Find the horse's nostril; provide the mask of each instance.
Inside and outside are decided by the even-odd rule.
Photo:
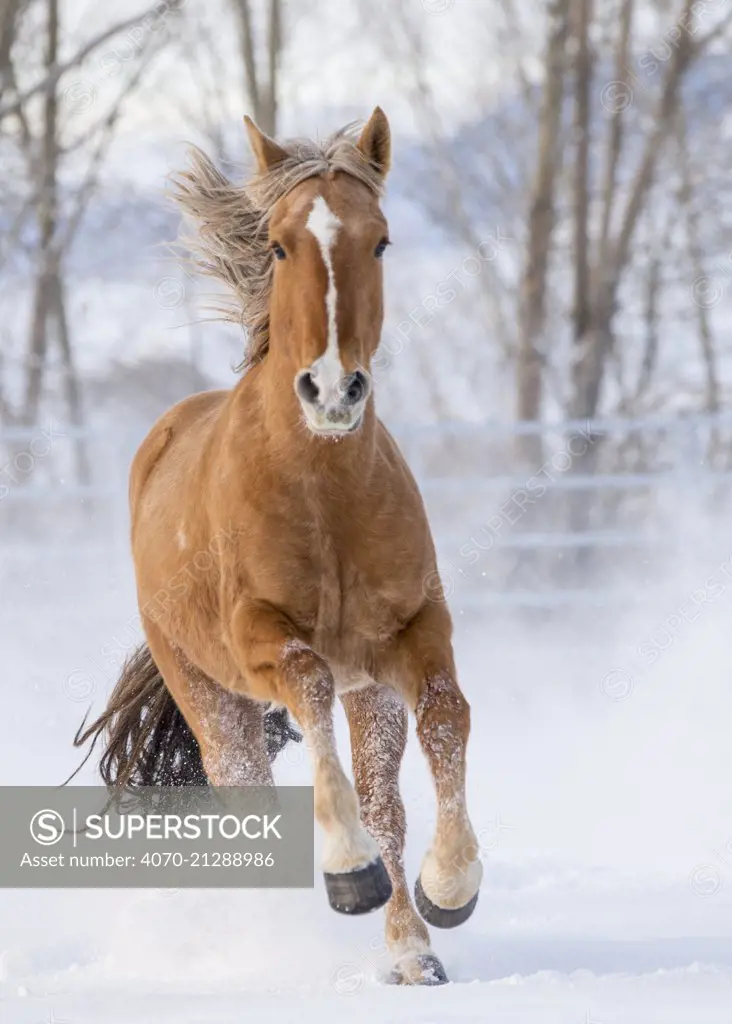
[[[314,404],[318,399],[319,395],[319,391],[311,373],[308,371],[302,371],[298,377],[296,383],[296,391],[299,397],[310,404]]]
[[[356,371],[350,379],[345,390],[345,398],[350,404],[355,404],[363,399],[367,392],[367,377],[360,371]]]

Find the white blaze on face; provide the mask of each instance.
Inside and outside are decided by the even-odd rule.
[[[337,295],[332,258],[332,249],[342,222],[331,210],[322,196],[316,196],[306,226],[318,242],[327,274],[326,306],[327,318],[327,343],[325,352],[313,365],[312,369],[323,398],[334,396],[345,373],[340,355],[337,328]]]

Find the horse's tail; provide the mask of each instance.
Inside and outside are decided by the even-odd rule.
[[[74,739],[74,746],[82,747],[91,741],[91,747],[85,761],[91,756],[98,741],[102,740],[104,748],[98,767],[105,785],[129,787],[167,785],[173,786],[206,785],[207,780],[198,743],[168,689],[147,645],[141,645],[126,661],[104,712],[90,726],[83,722]]]
[[[100,738],[105,746],[98,766],[105,785],[122,787],[208,785],[198,742],[170,693],[147,645],[141,645],[126,662],[104,712],[88,727],[85,718],[74,739],[74,746],[81,747],[91,741],[91,747],[82,765],[90,758]],[[271,761],[290,739],[300,741],[301,735],[291,728],[285,710],[266,712],[265,733]]]

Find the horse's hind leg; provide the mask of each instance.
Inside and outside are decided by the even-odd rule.
[[[404,869],[403,856],[406,834],[405,812],[399,789],[399,769],[406,745],[408,719],[406,706],[397,694],[381,686],[372,686],[344,694],[341,698],[348,718],[351,740],[353,771],[361,808],[362,821],[377,843],[392,883],[393,894],[386,907],[386,943],[394,965],[392,981],[409,984],[440,984],[447,980],[442,964],[431,951],[428,932],[412,903]]]
[[[261,703],[224,689],[190,662],[177,647],[173,646],[154,624],[145,622],[145,629],[151,652],[170,692],[199,744],[204,769],[210,784],[223,786],[272,785],[273,779],[267,750],[263,721],[265,710]]]
[[[293,625],[273,608],[241,603],[233,612],[228,641],[249,691],[262,699],[285,704],[301,726],[313,762],[315,815],[325,834],[323,866],[330,905],[337,911],[348,914],[361,914],[384,905],[391,896],[391,884],[376,844],[360,823],[358,799],[340,764],[335,743],[332,712],[335,694],[333,675],[326,661],[294,633]]]

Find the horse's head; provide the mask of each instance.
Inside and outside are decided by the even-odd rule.
[[[344,435],[360,428],[371,391],[370,361],[379,343],[383,319],[383,288],[382,257],[388,243],[388,226],[379,205],[379,187],[390,165],[390,132],[386,115],[377,107],[355,143],[350,143],[351,154],[323,173],[309,177],[294,186],[273,205],[268,221],[269,243],[275,260],[269,306],[269,349],[279,365],[286,365],[292,373],[291,382],[309,428],[318,435]],[[266,175],[291,158],[291,151],[285,150],[247,119],[247,127],[260,175]],[[348,172],[349,158],[356,170],[359,160],[370,174],[365,178]]]

